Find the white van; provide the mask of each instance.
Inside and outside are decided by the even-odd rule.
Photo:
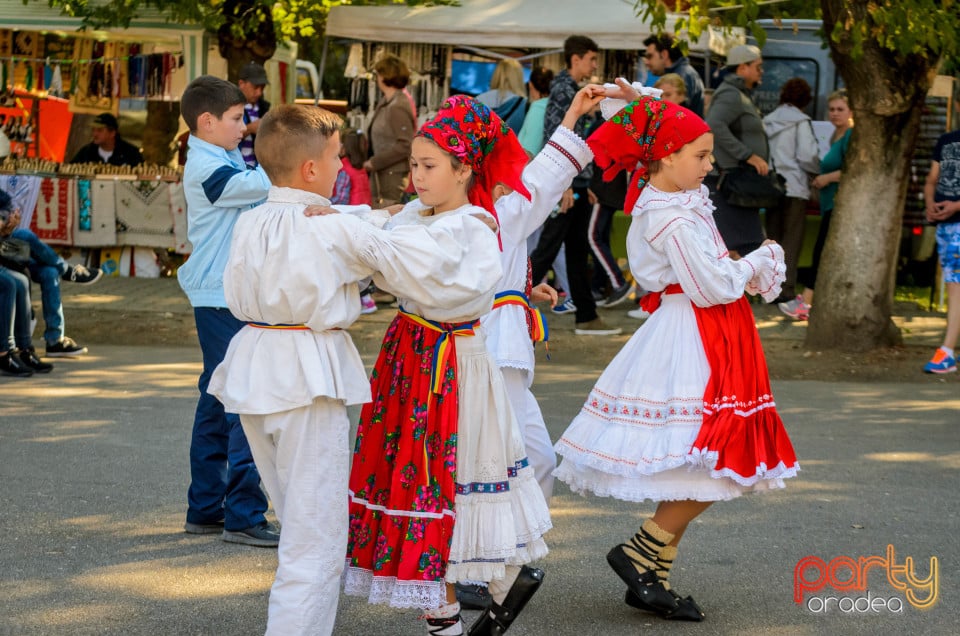
[[[296,59],[296,68],[295,103],[302,104],[318,105],[328,110],[342,115],[346,113],[346,101],[342,100],[317,99],[320,89],[320,78],[315,64],[306,60]]]

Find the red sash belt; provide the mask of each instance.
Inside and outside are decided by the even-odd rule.
[[[651,314],[660,306],[662,295],[667,294],[678,294],[683,293],[681,285],[677,283],[666,286],[665,290],[654,292],[648,292],[640,299],[640,307],[645,311]]]

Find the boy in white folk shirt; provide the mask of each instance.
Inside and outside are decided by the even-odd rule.
[[[363,363],[346,329],[358,318],[361,309],[357,282],[377,272],[410,299],[424,296],[452,271],[470,266],[449,236],[457,227],[404,226],[388,232],[375,227],[388,219],[387,213],[363,207],[369,218],[362,220],[346,213],[309,218],[303,212],[308,205],[327,206],[340,166],[339,118],[320,108],[284,105],[271,110],[262,120],[257,139],[257,157],[272,183],[267,202],[239,217],[223,281],[227,303],[234,316],[247,323],[232,340],[224,360],[213,374],[209,389],[230,411],[238,413],[260,474],[282,526],[276,577],[270,595],[267,635],[329,634],[333,631],[348,532],[349,423],[345,406],[370,401],[370,390]],[[454,307],[470,300],[454,289],[446,289],[442,301]],[[438,299],[422,297],[418,301],[436,303]]]

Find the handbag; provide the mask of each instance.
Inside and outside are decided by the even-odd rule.
[[[31,256],[30,244],[23,240],[10,237],[0,239],[0,262],[7,264],[11,267],[17,269],[21,268],[27,265]]]
[[[779,206],[786,194],[786,185],[784,177],[778,174],[772,166],[770,170],[766,176],[762,176],[751,166],[747,165],[725,170],[718,183],[718,190],[728,204],[748,208],[774,208]]]

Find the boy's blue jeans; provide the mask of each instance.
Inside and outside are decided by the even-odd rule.
[[[240,531],[260,524],[265,521],[264,513],[267,508],[267,499],[260,487],[260,476],[257,470],[238,415],[225,412],[222,403],[207,392],[211,376],[224,357],[231,339],[245,325],[224,308],[194,307],[194,313],[203,359],[203,369],[198,382],[200,397],[196,410],[190,450],[191,483],[188,492],[187,523],[208,524],[223,520],[225,529],[231,531]]]
[[[30,229],[18,228],[12,232],[12,237],[28,242],[31,250],[31,258],[27,266],[32,280],[40,285],[42,310],[45,325],[44,338],[47,344],[54,344],[64,337],[64,317],[60,289],[61,278],[68,268],[67,263],[51,248],[42,241]]]

